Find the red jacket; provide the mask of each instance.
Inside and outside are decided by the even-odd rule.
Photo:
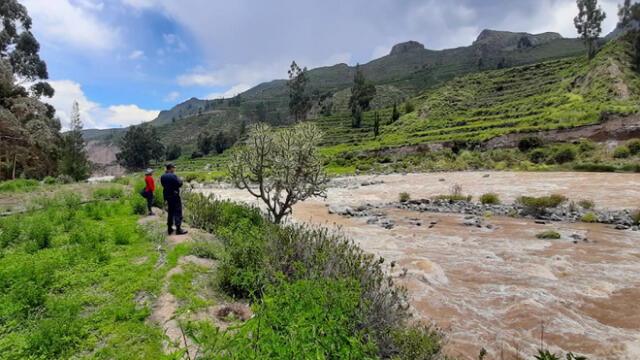
[[[145,191],[147,192],[152,191],[150,192],[155,192],[155,186],[154,181],[152,176],[148,175],[145,178],[145,182],[146,186],[145,187]]]

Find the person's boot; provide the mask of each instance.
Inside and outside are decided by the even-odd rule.
[[[154,214],[151,207],[150,209],[149,207],[148,212],[148,216],[153,216]]]
[[[168,228],[168,235],[172,235],[174,233],[174,229],[170,226]]]
[[[183,229],[180,227],[178,227],[176,231],[176,235],[184,235],[188,233],[188,231]]]

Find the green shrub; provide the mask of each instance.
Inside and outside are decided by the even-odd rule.
[[[638,210],[632,213],[632,218],[635,225],[640,225],[640,210]]]
[[[75,181],[71,176],[63,174],[62,174],[57,177],[57,182],[61,184],[70,184],[75,182]]]
[[[206,258],[215,260],[220,258],[223,253],[224,249],[221,243],[217,241],[204,238],[196,237],[192,236],[193,240],[193,243],[190,250],[191,254],[201,258]]]
[[[598,147],[597,146],[593,141],[589,140],[581,140],[578,145],[578,151],[581,153],[586,153],[594,150]]]
[[[585,199],[582,200],[578,201],[578,205],[585,209],[590,210],[596,207],[594,201]]]
[[[411,112],[415,111],[415,105],[410,101],[409,101],[405,103],[405,114],[411,113]]]
[[[440,359],[442,354],[444,341],[442,333],[439,329],[434,328],[430,326],[420,325],[419,325],[400,330],[396,330],[392,335],[393,359],[418,359],[431,360]]]
[[[366,329],[356,329],[354,320],[359,317],[360,291],[357,281],[343,280],[317,279],[319,280],[300,280],[290,283],[284,282],[268,286],[262,302],[254,306],[255,316],[233,332],[222,333],[203,325],[190,325],[188,331],[200,335],[195,338],[206,340],[199,344],[204,350],[203,358],[230,359],[233,353],[233,358],[252,359],[290,359],[311,357],[321,359],[374,359],[375,345],[365,342]]]
[[[576,159],[576,152],[574,148],[570,145],[564,145],[557,149],[553,156],[554,161],[559,164],[562,164],[573,161]]]
[[[122,187],[114,186],[109,187],[95,189],[92,194],[93,199],[98,200],[109,200],[116,199],[120,198],[124,196],[124,192]]]
[[[596,172],[614,172],[618,169],[615,166],[606,164],[588,163],[580,163],[574,165],[573,168],[575,171]]]
[[[30,191],[41,185],[38,181],[30,179],[15,179],[17,180],[12,180],[0,182],[0,193],[10,193]]]
[[[540,215],[545,213],[547,209],[551,208],[555,208],[566,202],[568,199],[561,195],[550,195],[552,196],[538,197],[528,197],[524,196],[519,198],[517,202],[524,206],[525,212],[534,215]]]
[[[56,178],[49,176],[48,176],[43,179],[43,183],[49,185],[57,184],[57,182],[58,182]]]
[[[626,146],[629,148],[630,154],[635,156],[636,155],[640,154],[640,139],[634,139],[627,142]]]
[[[522,137],[518,142],[518,149],[522,152],[527,152],[533,149],[539,148],[543,146],[544,145],[544,141],[539,137],[534,135],[530,135],[528,136]]]
[[[135,196],[131,199],[132,211],[133,209],[133,214],[140,215],[146,215],[148,211],[146,198],[145,200],[142,196]]]
[[[613,157],[617,159],[625,159],[630,157],[631,156],[631,152],[629,148],[628,147],[623,145],[624,146],[619,146],[614,150]]]
[[[406,202],[410,201],[411,197],[409,193],[407,192],[403,192],[399,194],[399,201],[402,202]]]
[[[485,193],[487,194],[483,194],[480,198],[480,202],[483,204],[491,204],[495,205],[500,204],[500,200],[498,195],[494,193]]]
[[[536,149],[532,151],[531,151],[529,155],[529,157],[530,161],[537,164],[543,163],[547,160],[548,155],[547,151],[543,149]]]
[[[581,220],[582,222],[593,223],[597,221],[597,217],[593,212],[589,212],[582,216]]]
[[[548,230],[537,234],[536,237],[539,239],[559,239],[561,238],[561,234],[556,231],[552,230]]]

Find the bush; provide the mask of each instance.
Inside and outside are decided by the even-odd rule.
[[[93,199],[98,200],[109,200],[118,199],[124,196],[124,192],[122,187],[117,186],[110,186],[112,187],[101,188],[95,189],[92,194]]]
[[[131,199],[132,211],[133,209],[133,214],[140,215],[146,215],[148,211],[147,204],[146,200],[140,196],[135,196]]]
[[[420,359],[424,360],[435,359],[439,359],[443,349],[443,336],[441,331],[430,326],[422,325],[418,325],[401,330],[397,330],[392,334],[393,342],[393,359]]]
[[[614,172],[618,169],[615,166],[606,164],[590,163],[580,163],[575,165],[574,164],[573,169],[577,171],[594,172]]]
[[[617,159],[625,159],[630,157],[631,156],[631,152],[629,148],[628,147],[623,145],[624,146],[619,146],[614,150],[613,157]]]
[[[527,152],[533,149],[539,148],[543,146],[544,145],[544,141],[539,137],[534,135],[529,135],[531,136],[526,136],[521,138],[518,142],[518,149],[522,152]]]
[[[415,105],[410,101],[409,101],[405,103],[405,114],[411,113],[411,112],[415,111]]]
[[[357,282],[349,280],[320,279],[320,280],[299,280],[291,283],[283,282],[267,287],[263,301],[258,305],[254,305],[255,316],[233,332],[219,332],[202,323],[188,325],[188,331],[197,339],[205,339],[198,344],[204,351],[203,358],[232,358],[224,355],[233,354],[233,358],[252,359],[294,359],[311,357],[321,359],[374,359],[375,345],[365,341],[366,330],[355,329],[353,320],[359,317],[360,294]]]
[[[562,164],[573,161],[576,159],[576,152],[574,148],[570,145],[565,145],[556,150],[555,154],[553,156],[555,162],[559,164]]]
[[[49,185],[57,184],[57,182],[58,182],[56,178],[49,176],[48,176],[44,178],[43,181],[44,184]]]
[[[581,219],[582,222],[593,223],[597,221],[597,217],[593,212],[589,212],[584,215],[583,216]]]
[[[640,154],[640,139],[634,139],[627,142],[626,146],[628,147],[631,154],[632,155],[636,155]]]
[[[399,201],[404,203],[410,201],[411,197],[409,193],[407,192],[403,192],[399,194]]]
[[[70,184],[75,182],[75,181],[72,177],[67,175],[62,174],[57,177],[57,182],[61,184]]]
[[[352,281],[359,286],[358,316],[350,321],[351,334],[356,329],[366,330],[370,341],[377,345],[379,355],[389,357],[393,349],[391,332],[395,329],[402,329],[408,316],[406,290],[395,287],[393,280],[383,266],[384,260],[366,253],[349,239],[330,233],[326,230],[301,226],[278,226],[263,220],[256,210],[224,201],[218,201],[200,194],[188,194],[185,198],[186,215],[192,225],[196,223],[203,224],[221,240],[224,247],[217,273],[217,283],[222,290],[236,297],[261,296],[261,290],[283,282],[294,283],[299,280],[322,281],[326,278]]]
[[[529,157],[530,161],[537,164],[544,163],[548,156],[548,152],[543,149],[536,149],[532,151],[531,151],[529,155]]]
[[[548,230],[537,234],[536,237],[539,239],[559,239],[561,238],[561,234],[556,231],[552,230]]]
[[[590,200],[583,199],[583,200],[578,201],[578,205],[585,209],[590,210],[596,207],[594,201]]]
[[[519,198],[517,201],[519,203],[525,208],[525,212],[534,215],[541,215],[545,213],[548,208],[555,208],[566,202],[568,199],[561,195],[550,195],[552,196],[540,197],[528,197],[524,196]]]
[[[578,151],[581,153],[586,153],[595,150],[597,147],[595,143],[593,141],[589,140],[583,140],[579,142],[578,147]]]
[[[30,191],[41,185],[38,181],[30,179],[15,179],[17,180],[12,180],[0,182],[0,193],[10,193]]]
[[[480,198],[480,202],[483,204],[489,204],[496,205],[501,203],[501,202],[498,195],[494,193],[485,193],[487,194],[483,194]]]

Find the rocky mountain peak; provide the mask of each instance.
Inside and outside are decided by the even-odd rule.
[[[390,53],[390,55],[396,55],[418,50],[423,50],[425,49],[424,45],[416,41],[408,41],[406,42],[405,42],[394,45]]]

